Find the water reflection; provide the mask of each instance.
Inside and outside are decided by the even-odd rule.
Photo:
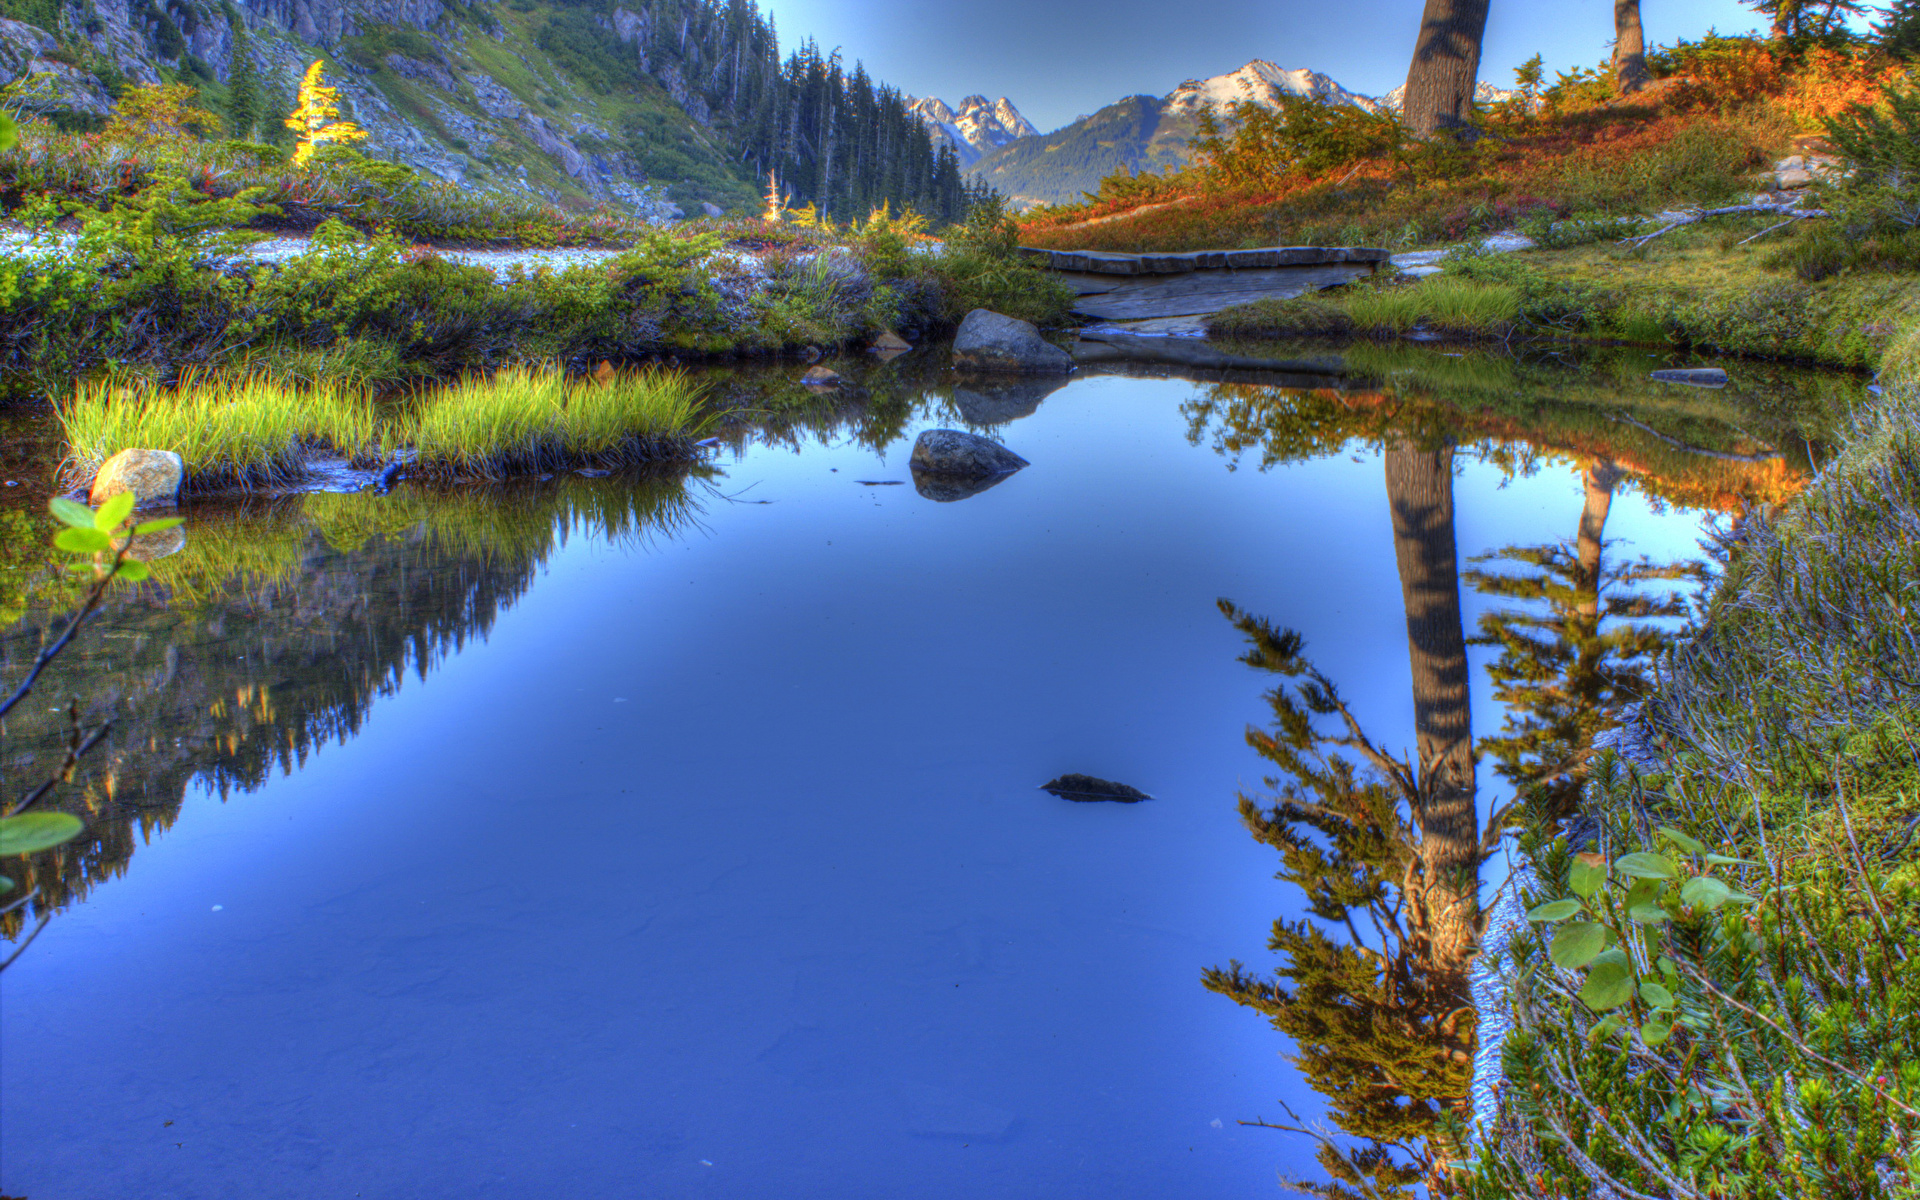
[[[1379,447],[1405,616],[1413,717],[1413,751],[1398,757],[1361,725],[1335,682],[1314,666],[1300,633],[1222,599],[1220,607],[1250,645],[1242,661],[1283,680],[1266,694],[1271,724],[1248,729],[1247,743],[1279,769],[1263,795],[1240,795],[1240,815],[1255,839],[1280,853],[1278,878],[1305,893],[1307,918],[1275,921],[1268,945],[1281,959],[1269,977],[1236,962],[1204,972],[1204,986],[1264,1015],[1295,1044],[1290,1059],[1327,1102],[1332,1130],[1297,1118],[1272,1126],[1314,1137],[1329,1183],[1289,1180],[1305,1193],[1344,1198],[1444,1193],[1467,1144],[1477,1026],[1469,973],[1484,926],[1480,869],[1498,843],[1512,808],[1490,812],[1483,832],[1476,760],[1484,754],[1536,815],[1553,821],[1572,815],[1595,736],[1645,690],[1649,663],[1673,633],[1685,602],[1671,587],[1649,591],[1639,585],[1695,578],[1697,564],[1607,560],[1606,523],[1616,491],[1630,481],[1650,495],[1739,511],[1791,495],[1804,472],[1721,413],[1644,413],[1686,427],[1670,433],[1629,414],[1633,391],[1609,393],[1605,407],[1582,415],[1578,392],[1534,422],[1525,418],[1525,392],[1433,387],[1430,379],[1408,372],[1369,389],[1344,391],[1217,386],[1187,405],[1191,438],[1234,458],[1255,451],[1262,467],[1340,452],[1358,440]],[[1559,462],[1580,473],[1582,505],[1567,541],[1506,547],[1458,569],[1453,485],[1456,453],[1471,438],[1470,452],[1514,476]],[[1500,734],[1474,739],[1467,645],[1497,647],[1489,672],[1505,718]],[[1504,603],[1480,615],[1478,637],[1465,636],[1461,582]]]
[[[104,614],[42,676],[31,711],[12,713],[5,729],[8,778],[44,777],[65,756],[67,698],[78,698],[85,726],[113,719],[116,729],[57,794],[53,806],[80,815],[89,827],[79,839],[8,868],[18,887],[7,899],[33,892],[32,904],[0,917],[0,934],[16,937],[28,918],[82,900],[96,883],[124,873],[136,848],[173,825],[189,784],[197,778],[221,793],[258,788],[276,769],[289,774],[321,747],[356,735],[373,702],[489,631],[497,617],[526,593],[542,564],[571,535],[627,540],[674,532],[698,518],[688,478],[672,476],[596,482],[568,478],[543,485],[393,493],[313,494],[243,507],[191,510],[186,547],[154,563],[153,583],[115,594]],[[0,678],[16,678],[62,626],[69,598],[60,583],[44,575],[21,597],[27,618],[0,630]],[[28,535],[44,543],[45,533],[29,522]]]

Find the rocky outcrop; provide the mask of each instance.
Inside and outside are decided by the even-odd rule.
[[[134,493],[137,507],[173,505],[183,480],[183,460],[179,454],[171,451],[147,449],[125,449],[110,457],[98,471],[90,489],[90,503],[96,506],[108,498],[126,492]]]
[[[456,92],[457,84],[452,72],[442,64],[424,61],[396,53],[390,53],[383,58],[387,66],[403,78],[429,83],[447,92]]]
[[[569,176],[579,180],[585,176],[588,166],[588,159],[565,138],[543,117],[530,114],[523,117],[519,123],[520,127],[540,150],[558,161]]]
[[[953,363],[956,368],[973,371],[1042,374],[1064,374],[1071,371],[1073,363],[1067,352],[1045,340],[1031,323],[983,309],[975,309],[964,318],[956,335],[953,347]]]
[[[484,73],[470,72],[465,75],[466,80],[472,88],[477,106],[488,118],[503,121],[517,121],[528,113],[527,106],[508,89]]]

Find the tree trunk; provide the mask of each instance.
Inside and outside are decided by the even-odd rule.
[[[1440,131],[1459,131],[1469,129],[1489,0],[1426,0],[1419,36],[1407,78],[1402,109],[1403,122],[1422,139]]]
[[[1468,674],[1454,534],[1451,443],[1433,451],[1402,444],[1391,447],[1385,455],[1385,473],[1408,631],[1421,802],[1417,812],[1426,895],[1424,922],[1436,975],[1455,977],[1463,987],[1479,933],[1478,872],[1480,857]]]
[[[1605,528],[1614,491],[1623,473],[1611,460],[1601,459],[1590,465],[1583,474],[1584,502],[1576,540],[1576,553],[1580,571],[1575,589],[1581,597],[1580,611],[1597,619],[1599,610],[1598,587]]]
[[[1615,0],[1616,40],[1612,63],[1617,89],[1622,96],[1632,95],[1642,90],[1649,80],[1645,60],[1644,36],[1641,18],[1640,0]]]

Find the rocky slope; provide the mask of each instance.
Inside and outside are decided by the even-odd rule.
[[[963,99],[957,111],[936,96],[913,100],[909,107],[927,126],[934,136],[952,148],[963,166],[970,166],[986,154],[1021,138],[1037,136],[1039,132],[1006,97],[990,102],[982,95],[974,94]]]
[[[0,70],[14,101],[76,132],[95,130],[126,87],[183,82],[243,140],[280,141],[301,75],[318,58],[343,97],[343,114],[367,130],[364,154],[401,162],[462,188],[537,196],[579,208],[605,204],[653,217],[758,209],[771,170],[794,206],[817,201],[841,218],[887,201],[947,217],[963,195],[958,168],[920,141],[921,120],[906,111],[904,97],[807,42],[784,56],[769,17],[745,0],[0,0]],[[1009,104],[981,102],[953,122],[965,145],[991,146],[1033,131]]]

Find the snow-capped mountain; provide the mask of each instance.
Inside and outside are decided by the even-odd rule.
[[[938,97],[928,97],[912,101],[910,107],[938,138],[943,138],[953,147],[963,166],[970,166],[984,155],[1020,138],[1036,136],[1038,131],[1005,96],[991,102],[976,93],[963,99],[957,112]]]
[[[1305,97],[1330,104],[1350,104],[1369,111],[1376,111],[1381,105],[1372,98],[1350,92],[1329,76],[1305,68],[1285,69],[1268,60],[1254,60],[1235,71],[1202,80],[1190,80],[1182,84],[1165,98],[1165,113],[1196,116],[1204,107],[1223,111],[1234,102],[1250,102],[1272,108],[1278,95]]]
[[[1475,98],[1477,103],[1488,104],[1503,102],[1518,94],[1511,89],[1500,88],[1486,82],[1480,82],[1476,88]],[[1401,85],[1393,89],[1377,100],[1378,108],[1398,113],[1401,109],[1404,101],[1405,86]]]

